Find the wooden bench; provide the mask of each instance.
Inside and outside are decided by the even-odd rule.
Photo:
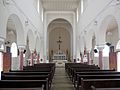
[[[75,73],[73,78],[74,80],[72,81],[76,81],[77,79],[77,75],[100,75],[113,74],[120,74],[120,72],[114,71],[92,71],[90,70],[86,72],[77,72]]]
[[[48,77],[49,75],[48,80],[50,84],[51,85],[53,77],[51,74],[53,72],[7,72],[3,73],[5,72],[1,72],[1,76],[7,75],[20,75],[24,76],[33,75],[48,75]],[[11,77],[12,77],[13,76],[11,76]]]
[[[81,82],[81,87],[80,85],[79,90],[91,90],[91,86],[95,86],[97,88],[102,88],[100,87],[107,88],[119,88],[120,86],[120,79],[82,79]]]
[[[39,88],[41,90],[42,87],[43,89],[44,90],[49,90],[48,84],[48,80],[0,80],[0,90],[6,88],[20,88],[18,89],[23,88],[37,88],[38,89]]]
[[[92,69],[101,69],[97,66],[93,65],[89,65],[81,63],[67,63],[65,64],[66,66],[65,65],[66,71],[70,79],[72,80],[72,76],[74,71],[74,68],[80,68],[82,70],[83,68],[83,70],[87,69],[91,70]]]
[[[0,88],[0,90],[43,90],[43,88]]]
[[[93,86],[91,86],[91,90],[120,90],[120,86],[119,88],[96,88]]]
[[[1,80],[44,80],[48,79],[49,89],[51,87],[51,83],[52,83],[50,79],[49,75],[2,75],[1,78]]]
[[[78,89],[80,85],[81,86],[82,79],[120,79],[120,74],[109,74],[111,75],[105,74],[107,75],[78,75],[77,80],[78,81],[74,83],[74,85],[76,89],[76,90],[80,90]]]
[[[83,75],[82,74],[85,75],[83,74],[90,75],[92,72],[94,74],[95,71],[95,74],[100,74],[109,73],[117,73],[117,74],[119,73],[113,70],[101,70],[89,69],[91,70],[87,69],[83,70],[85,69],[82,70],[78,72],[76,71],[75,70],[72,76],[72,82],[75,82],[77,79],[77,74]],[[82,72],[83,73],[81,73],[81,72]],[[104,73],[102,73],[102,72],[103,72]]]

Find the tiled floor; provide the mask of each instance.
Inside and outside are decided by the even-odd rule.
[[[72,83],[69,79],[65,72],[65,68],[61,67],[63,68],[59,67],[59,69],[57,66],[55,73],[52,86],[51,90],[74,90],[73,84]]]

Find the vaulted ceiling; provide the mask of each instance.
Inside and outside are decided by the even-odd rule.
[[[43,8],[47,11],[72,11],[76,10],[80,1],[81,0],[41,0],[43,5]]]

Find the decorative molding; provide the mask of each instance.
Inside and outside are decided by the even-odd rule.
[[[95,20],[94,23],[94,25],[98,25],[98,21]]]
[[[120,5],[120,0],[116,0],[116,5]]]
[[[10,4],[11,0],[2,0],[4,5],[5,6]]]
[[[25,26],[28,26],[29,25],[29,21],[27,19],[25,22]]]

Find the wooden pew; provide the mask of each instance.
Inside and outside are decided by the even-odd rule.
[[[43,90],[43,88],[0,88],[0,90]]]
[[[93,86],[91,86],[91,90],[120,90],[120,86],[119,88],[97,88]]]
[[[115,88],[119,88],[120,86],[120,79],[82,79],[81,82],[81,87],[80,85],[79,90],[91,90],[91,86],[95,86],[97,88],[103,87],[104,88],[112,88],[110,87]]]
[[[83,79],[120,79],[120,74],[109,74],[111,75],[107,74],[105,75],[78,75],[77,79],[77,83],[74,84],[74,85],[76,89],[77,90],[79,90],[79,86],[81,86],[81,83]]]
[[[88,66],[89,67],[101,69],[97,66],[93,65],[89,65],[81,63],[65,63],[65,69],[68,74],[69,72],[69,70],[74,67],[74,68],[77,67],[87,67]]]
[[[48,80],[49,88],[51,88],[51,83],[52,83],[50,79],[49,75],[2,75],[1,78],[1,80],[46,80],[47,79]]]
[[[38,64],[34,64],[35,67],[55,67],[55,63],[40,63]]]
[[[49,90],[49,88],[48,88],[48,80],[0,80],[0,90],[5,88],[39,88],[41,90],[41,88],[43,87],[43,90]],[[44,87],[43,86],[44,86]],[[29,90],[29,89],[28,90]]]
[[[66,66],[65,65],[66,71],[70,79],[71,79],[73,74],[74,68],[80,68],[82,70],[83,68],[83,70],[87,69],[91,70],[89,69],[101,69],[97,66],[93,65],[89,65],[81,63],[67,63],[65,64]]]
[[[44,71],[48,70],[46,71],[53,70],[54,72],[55,68],[55,63],[41,63],[39,64],[34,64],[34,66],[25,66],[24,65],[23,70],[27,70],[25,71],[30,70],[40,71]]]
[[[1,80],[45,80],[50,77],[49,76],[49,75],[2,75],[1,78]]]
[[[73,83],[75,83],[77,79],[77,75],[100,75],[113,74],[120,74],[120,72],[114,71],[108,71],[104,70],[106,71],[102,70],[103,71],[99,70],[98,71],[90,70],[86,72],[86,70],[82,72],[75,72],[73,78]]]
[[[39,63],[41,64],[36,64],[33,66],[26,66],[22,69],[24,70],[20,70],[23,72],[25,71],[26,72],[51,72],[51,77],[53,78],[55,71],[55,63]],[[12,72],[17,72],[17,71],[9,71]],[[18,73],[19,72],[20,72],[19,70]]]
[[[24,81],[29,81],[27,80],[31,81],[29,80],[33,81],[37,80],[35,81],[39,80],[38,81],[42,80],[46,80],[47,78],[47,84],[46,86],[43,81],[43,84],[42,82],[40,83],[44,85],[44,90],[49,90],[51,85],[55,70],[55,63],[48,64],[47,62],[47,64],[43,63],[44,64],[37,64],[33,66],[28,66],[24,67],[24,70],[19,70],[21,71],[17,70],[13,71],[10,70],[10,72],[3,72],[1,73],[2,77],[2,82],[4,78],[4,82],[6,80],[10,82],[11,80],[12,82],[10,83],[14,83],[14,81],[16,81],[20,80],[21,82]],[[39,86],[38,88],[34,87],[24,87],[27,88],[35,88],[32,90],[37,89],[39,88],[40,90]],[[16,88],[18,89],[19,87],[8,87],[12,89],[15,88],[16,90]],[[4,88],[0,87],[1,89],[0,90],[2,89],[6,89],[7,88],[3,87]],[[17,83],[19,83],[18,81]]]
[[[1,72],[1,76],[7,75],[19,75],[23,76],[34,75],[48,75],[48,77],[49,75],[48,80],[50,84],[51,85],[53,77],[52,75],[51,77],[51,73],[53,72],[25,72],[19,71],[21,72]],[[13,76],[11,76],[11,77],[12,77]]]
[[[103,70],[91,69],[83,69],[80,71],[74,71],[73,75],[72,76],[72,82],[75,82],[77,79],[77,74],[82,74],[80,75],[84,74],[84,73],[80,73],[83,72],[85,72],[85,73],[86,74],[90,74],[91,73],[86,73],[86,72],[92,72],[94,72],[92,73],[97,72],[96,74],[99,74],[99,72],[102,74],[101,72],[110,73],[116,73],[116,71],[112,70]],[[117,71],[117,73],[118,73],[118,72]]]

